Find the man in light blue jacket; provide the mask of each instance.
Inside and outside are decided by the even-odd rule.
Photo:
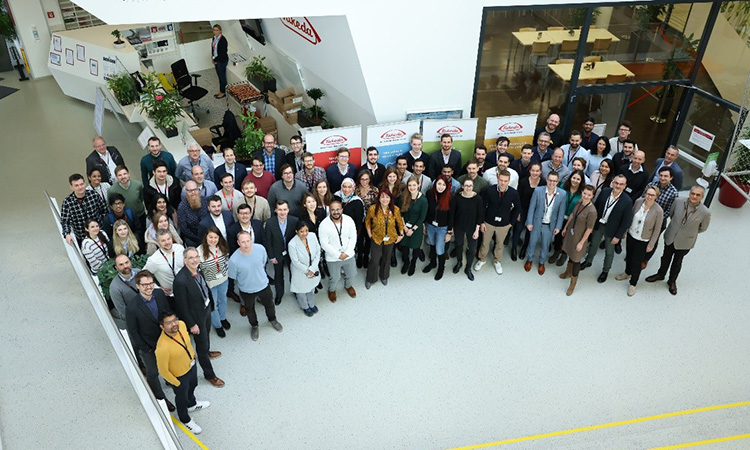
[[[565,210],[564,206],[566,197],[565,191],[558,187],[559,175],[555,172],[551,172],[547,177],[547,185],[535,188],[530,204],[526,224],[527,228],[530,232],[530,239],[524,268],[527,272],[531,270],[537,244],[541,238],[541,248],[538,261],[539,262],[538,273],[543,276],[545,270],[544,263],[547,257],[552,238],[560,232],[563,226]]]

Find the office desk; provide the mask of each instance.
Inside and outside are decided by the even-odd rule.
[[[585,64],[582,64],[578,79],[593,79],[604,80],[609,75],[617,75],[624,74],[629,78],[634,78],[634,73],[630,71],[623,65],[616,61],[601,61],[596,63],[593,69],[587,70],[584,68]],[[552,72],[565,82],[569,82],[571,78],[574,64],[549,64],[548,66]]]
[[[560,44],[564,40],[580,40],[580,30],[576,29],[572,35],[569,34],[569,30],[561,30],[545,31],[550,37],[553,44]],[[606,29],[598,28],[593,29],[590,29],[587,38],[587,44],[593,44],[596,39],[611,39],[613,44],[620,42],[620,39]]]

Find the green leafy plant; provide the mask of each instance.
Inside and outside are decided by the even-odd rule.
[[[266,66],[264,62],[266,58],[261,56],[254,56],[248,66],[245,69],[245,73],[246,77],[250,78],[254,78],[265,81],[269,81],[274,79],[274,75],[270,68]]]
[[[250,159],[254,151],[262,147],[263,138],[265,134],[257,125],[258,118],[255,115],[243,113],[240,117],[244,124],[245,125],[241,135],[236,141],[234,147],[235,154],[238,159]]]
[[[111,300],[109,289],[112,281],[117,274],[117,270],[114,266],[114,257],[105,262],[97,273],[97,279],[98,277],[100,287],[106,299]],[[148,255],[136,255],[131,258],[132,267],[140,269],[144,267],[148,258]]]
[[[302,106],[300,110],[300,113],[316,125],[320,125],[324,121],[326,117],[326,113],[324,109],[318,106],[314,106],[310,107]]]
[[[576,28],[582,26],[584,23],[588,9],[589,8],[575,8],[572,13],[570,24],[570,28]],[[592,17],[592,24],[594,24],[597,18],[601,13],[600,9],[594,7]]]
[[[113,93],[118,102],[123,106],[129,105],[137,101],[139,97],[136,87],[135,81],[129,73],[125,72],[122,72],[115,75],[106,82],[107,86]]]
[[[1,36],[9,40],[12,40],[16,38],[16,31],[13,22],[9,13],[5,9],[4,2],[0,8],[0,36]]]
[[[123,44],[124,42],[121,38],[121,32],[117,29],[116,29],[111,32],[111,33],[116,39],[114,43],[117,44]]]
[[[311,119],[313,119],[317,121],[322,119],[325,113],[317,104],[318,100],[319,100],[326,95],[321,89],[317,88],[312,88],[306,91],[308,96],[314,101],[314,107],[310,108],[312,115]]]
[[[145,76],[145,85],[142,90],[141,107],[141,112],[145,112],[158,126],[166,130],[176,128],[178,118],[182,116],[182,111],[179,94],[176,90],[170,91],[165,91],[162,87],[155,73],[150,73]]]

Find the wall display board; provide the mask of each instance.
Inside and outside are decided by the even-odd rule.
[[[495,144],[498,137],[503,136],[507,137],[510,141],[508,152],[519,158],[521,149],[524,144],[532,144],[538,114],[526,114],[520,115],[497,117],[488,117],[486,121],[484,144],[489,151],[496,151]]]
[[[412,135],[419,132],[420,128],[420,121],[405,121],[382,124],[371,125],[367,127],[367,147],[373,146],[377,148],[379,152],[379,162],[387,167],[395,166],[397,157],[402,154],[410,150],[410,140]]]
[[[464,164],[473,156],[477,127],[478,118],[472,118],[468,119],[436,120],[427,120],[423,121],[423,131],[424,141],[422,150],[427,153],[430,154],[440,149],[440,136],[447,133],[453,137],[453,147],[462,153],[462,164]]]
[[[460,109],[450,109],[430,110],[411,111],[407,111],[406,116],[406,120],[417,120],[440,119],[461,119],[464,111]]]
[[[350,152],[350,163],[360,168],[362,159],[362,129],[361,125],[354,126],[310,131],[305,134],[306,145],[307,150],[315,156],[315,165],[326,169],[331,165],[336,163],[336,154],[338,149],[345,146]]]

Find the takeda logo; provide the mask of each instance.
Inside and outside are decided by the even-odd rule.
[[[338,135],[333,135],[327,137],[321,141],[321,146],[343,146],[348,140],[344,136]]]
[[[443,134],[451,134],[449,135],[459,134],[463,133],[463,131],[460,127],[456,126],[448,125],[450,126],[444,126],[437,130],[436,134],[440,135]]]
[[[401,138],[405,136],[406,132],[402,130],[398,129],[393,129],[388,131],[387,131],[381,135],[381,139],[386,140],[392,140]]]
[[[507,122],[509,123],[502,124],[498,129],[498,131],[507,133],[516,132],[517,132],[523,129],[523,127],[520,123],[514,122]]]
[[[313,45],[316,45],[321,42],[321,39],[317,32],[307,17],[298,18],[292,17],[284,17],[280,19],[285,26],[309,42]]]

